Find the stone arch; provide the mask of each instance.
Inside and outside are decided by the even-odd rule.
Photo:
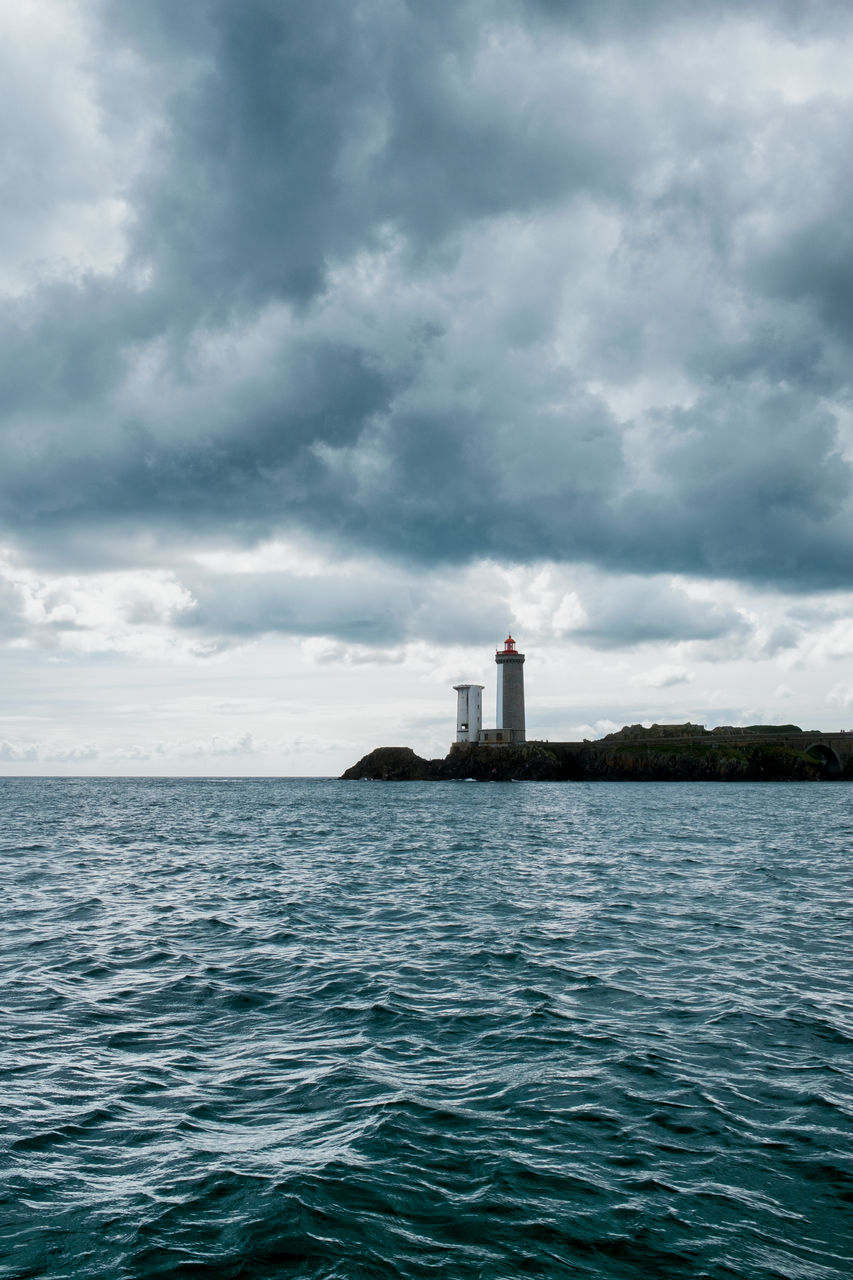
[[[823,764],[830,776],[840,775],[842,771],[842,766],[838,755],[832,747],[825,743],[816,742],[809,745],[807,753]]]

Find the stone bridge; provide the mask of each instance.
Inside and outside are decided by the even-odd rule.
[[[839,731],[826,733],[818,731],[803,731],[799,733],[773,734],[747,733],[736,738],[731,738],[727,735],[725,740],[746,744],[752,742],[773,743],[812,755],[824,763],[829,773],[834,774],[844,771],[853,757],[853,731]]]

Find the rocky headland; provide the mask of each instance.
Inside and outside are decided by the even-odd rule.
[[[535,781],[808,781],[853,777],[853,765],[847,760],[845,735],[803,731],[795,725],[734,727],[706,730],[702,725],[628,726],[599,740],[567,743],[540,741],[508,746],[455,743],[443,759],[423,759],[408,747],[383,747],[370,752],[341,776],[348,780],[366,779],[388,781],[426,780]]]

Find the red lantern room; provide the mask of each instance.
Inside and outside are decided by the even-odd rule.
[[[516,643],[511,635],[508,635],[505,641],[505,646],[503,650],[495,651],[502,654],[514,654],[517,652],[516,647]]]

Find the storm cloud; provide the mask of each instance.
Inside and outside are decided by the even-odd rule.
[[[849,343],[853,318],[849,156],[853,110],[846,66],[852,19],[841,4],[667,4],[338,0],[317,6],[273,0],[103,3],[75,28],[62,77],[50,79],[63,31],[6,48],[14,83],[51,83],[7,114],[5,303],[0,320],[0,518],[6,543],[55,568],[163,563],[206,545],[246,547],[285,533],[420,567],[477,561],[579,563],[625,574],[688,574],[803,590],[847,587],[852,549]]]

